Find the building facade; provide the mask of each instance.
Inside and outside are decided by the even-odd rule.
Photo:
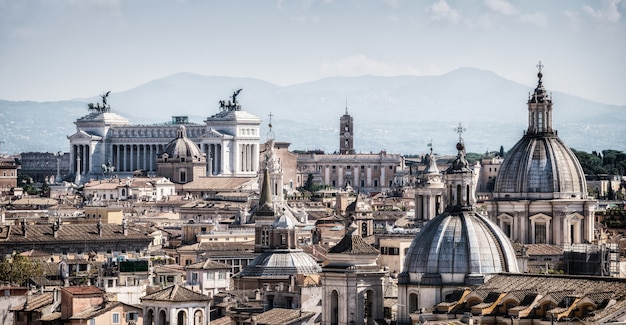
[[[105,100],[103,107],[95,108],[90,103],[89,114],[75,121],[76,132],[68,137],[70,144],[70,173],[83,176],[96,177],[103,174],[104,166],[113,166],[113,170],[119,174],[131,174],[136,170],[143,170],[149,173],[157,172],[157,156],[169,142],[176,138],[181,124],[186,126],[186,136],[198,146],[206,158],[205,167],[207,176],[255,176],[259,167],[260,118],[242,110],[237,98],[238,90],[227,103],[221,101],[220,111],[206,119],[203,124],[190,123],[186,117],[174,117],[171,123],[150,125],[131,124],[127,119],[111,111]]]
[[[343,188],[349,186],[361,192],[384,191],[403,184],[404,170],[404,158],[398,154],[388,154],[385,150],[377,154],[357,154],[331,155],[315,153],[298,154],[298,177],[299,186],[305,186],[309,173],[313,176],[314,183],[328,185],[334,188]]]
[[[590,242],[594,240],[594,212],[597,204],[595,200],[588,198],[586,179],[582,168],[576,156],[559,137],[552,123],[553,100],[542,84],[541,64],[539,65],[538,84],[528,100],[528,127],[524,135],[507,154],[499,170],[495,183],[492,200],[484,201],[490,218],[514,241],[524,244],[553,244],[557,245]]]

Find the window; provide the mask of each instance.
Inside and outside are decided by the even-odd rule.
[[[128,312],[126,316],[126,320],[127,322],[131,321],[135,321],[135,323],[138,319],[138,313],[136,312]]]
[[[112,313],[112,324],[119,324],[120,322],[120,314],[116,312],[117,313]]]
[[[95,325],[96,323],[94,318],[90,319],[89,320],[89,325]]]
[[[543,244],[547,243],[546,225],[545,223],[543,224],[536,224],[535,227],[535,244]]]
[[[226,278],[226,272],[222,270],[221,269],[218,273],[218,279],[222,280]]]
[[[389,168],[391,170],[393,170],[393,165],[390,165]]]

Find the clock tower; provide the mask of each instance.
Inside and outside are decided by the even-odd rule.
[[[340,124],[339,128],[340,140],[340,154],[355,154],[354,147],[354,139],[353,118],[348,114],[347,105],[346,106],[346,111],[344,115],[340,117]]]

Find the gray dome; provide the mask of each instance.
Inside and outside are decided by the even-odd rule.
[[[465,212],[447,213],[439,215],[427,223],[414,239],[405,258],[404,276],[408,276],[410,282],[420,282],[424,284],[438,285],[447,284],[473,284],[482,283],[485,276],[503,272],[518,272],[515,252],[508,238],[497,226],[487,219],[472,211]]]
[[[539,64],[538,83],[533,93],[528,100],[528,128],[520,141],[507,153],[496,179],[494,194],[494,199],[568,199],[575,198],[584,199],[587,195],[586,181],[583,170],[578,160],[571,150],[560,140],[552,125],[552,110],[553,102],[542,83],[541,61]]]
[[[171,141],[164,147],[162,155],[167,154],[169,158],[177,159],[184,158],[189,159],[189,161],[198,161],[203,158],[203,154],[197,145],[191,140],[186,136],[186,128],[182,124],[177,132],[177,138]]]
[[[533,198],[533,193],[550,193],[550,197],[543,196],[540,198],[553,199],[585,198],[587,191],[585,178],[583,170],[576,156],[555,134],[542,135],[538,136],[531,134],[527,134],[507,153],[496,179],[494,190],[494,198],[526,199]]]
[[[266,277],[285,276],[300,274],[316,274],[321,272],[321,268],[317,262],[308,254],[301,250],[292,250],[283,249],[279,250],[269,250],[262,253],[249,264],[240,272],[240,276]]]

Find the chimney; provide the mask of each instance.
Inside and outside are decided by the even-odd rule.
[[[61,226],[61,223],[60,218],[56,220],[52,227],[53,235],[54,238],[56,238],[58,237],[58,233]]]
[[[102,225],[101,218],[98,220],[97,227],[98,236],[102,237]]]
[[[26,239],[27,237],[27,224],[25,218],[23,218],[21,224],[23,234]]]
[[[128,224],[126,219],[123,219],[122,223],[123,235],[126,236],[127,236],[128,232]]]

